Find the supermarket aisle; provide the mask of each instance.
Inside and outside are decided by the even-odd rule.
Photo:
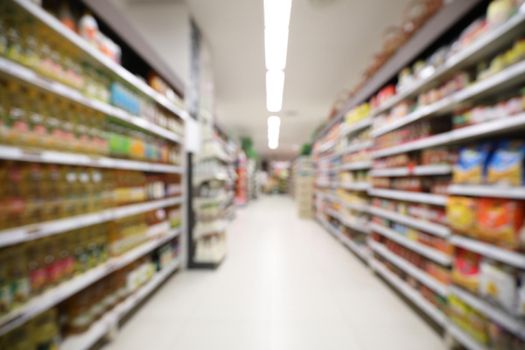
[[[105,350],[162,349],[200,350],[209,349],[219,350],[298,349],[358,349],[371,350],[380,349],[427,350],[444,348],[441,338],[383,283],[371,274],[363,264],[313,221],[302,221],[297,218],[295,206],[291,199],[284,197],[265,198],[238,211],[238,215],[229,232],[229,256],[219,270],[214,272],[184,272],[174,277],[142,308],[126,324],[114,343],[107,346]]]

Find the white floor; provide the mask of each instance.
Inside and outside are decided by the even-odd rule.
[[[270,197],[255,202],[237,212],[237,218],[229,229],[229,256],[218,270],[209,272],[189,271],[176,274],[126,323],[114,342],[107,346],[105,350],[130,350],[139,349],[162,350],[269,350],[352,349],[375,350],[420,350],[445,349],[440,336],[394,293],[385,283],[375,276],[352,254],[313,221],[298,219],[294,202],[286,197]]]

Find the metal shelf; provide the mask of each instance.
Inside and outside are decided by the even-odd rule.
[[[452,261],[451,256],[448,255],[435,249],[405,237],[401,234],[381,225],[372,222],[371,227],[371,231],[375,232],[396,242],[401,245],[422,255],[442,265],[447,266],[451,265]]]
[[[317,152],[319,153],[323,153],[333,148],[336,144],[336,140],[330,140],[319,146]]]
[[[446,144],[451,142],[451,132],[446,132],[436,135],[427,137],[419,140],[407,142],[402,144],[390,147],[385,148],[372,152],[372,158],[374,159],[402,153],[407,153],[413,151],[429,148]]]
[[[358,170],[362,170],[369,169],[372,165],[371,161],[367,160],[368,161],[360,161],[343,164],[339,166],[338,171]]]
[[[371,188],[368,192],[371,196],[387,198],[394,199],[402,201],[406,201],[424,203],[436,205],[441,206],[445,206],[447,201],[447,196],[427,193],[423,193],[406,191],[395,190],[381,189]]]
[[[525,340],[525,321],[511,315],[498,306],[493,305],[477,296],[452,285],[450,288],[450,293],[458,297],[466,303],[483,314],[487,317],[495,321],[509,331],[514,334]]]
[[[105,263],[55,287],[38,296],[33,297],[29,302],[6,315],[0,318],[0,335],[5,334],[29,320],[40,313],[56,305],[104,277],[136,260],[137,259],[176,237],[181,233],[181,229],[174,229],[166,235],[153,239],[130,251],[119,257],[112,258]]]
[[[321,129],[317,134],[317,137],[323,134],[337,123],[341,121],[350,109],[367,100],[377,91],[389,81],[397,75],[399,71],[408,65],[413,61],[427,48],[469,12],[481,1],[479,0],[465,0],[461,1],[453,1],[448,3],[444,6],[422,27],[416,32],[414,36],[397,51],[367,82],[354,96],[350,98],[338,112],[335,117],[331,118]]]
[[[389,270],[381,263],[375,259],[371,258],[370,263],[371,267],[382,276],[400,292],[417,306],[442,327],[446,327],[448,322],[444,313],[424,298],[418,291],[411,287],[408,283],[404,281]]]
[[[447,237],[451,235],[450,229],[446,226],[415,218],[413,217],[397,213],[393,211],[375,207],[369,207],[369,212],[373,215],[377,216],[393,221],[409,226],[419,229],[427,233],[430,233],[442,237]]]
[[[181,166],[121,159],[98,156],[93,156],[84,154],[54,151],[53,150],[31,149],[26,149],[18,147],[0,145],[0,159],[13,160],[17,161],[49,163],[69,165],[116,169],[123,169],[149,172],[170,173],[176,173],[181,174],[183,170]]]
[[[379,169],[372,169],[369,174],[373,177],[391,177],[414,176],[421,176],[446,175],[452,173],[452,166],[445,164],[439,164],[435,165],[425,165],[410,167],[402,167]]]
[[[349,227],[355,231],[367,234],[370,232],[368,226],[368,222],[366,223],[361,224],[355,223],[349,221],[342,215],[340,215],[339,218],[340,222],[345,226]]]
[[[432,104],[418,108],[414,111],[404,117],[395,120],[391,122],[387,122],[386,125],[372,131],[371,135],[375,137],[382,135],[416,121],[433,115],[445,113],[452,110],[456,106],[472,98],[479,97],[491,93],[497,92],[518,82],[525,80],[525,61],[516,63],[500,72],[486,79],[477,82],[455,93]]]
[[[446,61],[444,65],[438,68],[429,76],[420,80],[404,91],[401,92],[389,100],[373,113],[377,115],[391,108],[408,97],[415,95],[433,83],[440,78],[451,72],[474,62],[502,47],[513,36],[523,32],[523,25],[525,21],[525,13],[519,12],[504,23],[479,38]]]
[[[346,137],[352,134],[368,127],[372,125],[372,120],[373,120],[371,116],[357,122],[355,122],[349,125],[349,124],[343,121],[344,124],[342,129],[343,129],[340,135],[340,137]]]
[[[513,199],[525,199],[525,187],[513,187],[493,185],[451,185],[448,190],[449,194],[482,197],[512,198]]]
[[[166,280],[170,277],[173,272],[178,269],[180,264],[178,260],[175,261],[157,273],[144,285],[135,292],[129,296],[123,301],[97,321],[84,333],[68,337],[61,343],[60,348],[64,350],[89,350],[100,340],[107,334],[118,326],[118,322],[122,319],[152,293]]]
[[[448,294],[448,287],[444,284],[426,273],[404,259],[398,256],[389,250],[383,245],[370,240],[369,244],[373,251],[374,251],[395,265],[400,269],[407,273],[413,277],[426,286],[430,288],[441,296],[446,297]]]
[[[488,347],[481,344],[476,341],[469,335],[457,326],[451,323],[450,321],[447,329],[451,336],[467,349],[470,350],[489,350]]]
[[[338,187],[346,190],[359,191],[366,191],[370,188],[370,184],[367,182],[346,183],[345,183],[342,182],[338,184]]]
[[[193,238],[196,239],[213,234],[223,234],[226,229],[229,223],[229,222],[221,217],[217,220],[216,220],[211,223],[197,223],[195,230],[194,228],[194,233]]]
[[[0,247],[7,246],[37,239],[55,234],[88,226],[113,220],[141,213],[182,203],[182,197],[177,197],[165,199],[107,209],[99,212],[86,214],[28,225],[0,231]]]
[[[185,120],[189,118],[188,113],[170,101],[165,97],[151,88],[147,84],[120,65],[110,59],[93,47],[86,41],[78,35],[64,26],[60,21],[35,4],[28,0],[14,0],[17,4],[29,13],[70,43],[91,57],[95,61],[99,63],[121,79],[125,81],[146,96],[147,96],[172,113]]]
[[[341,151],[338,155],[342,155],[354,153],[371,147],[373,146],[373,141],[371,140],[367,140],[369,141],[363,141],[359,143],[355,143],[346,147],[346,148]]]
[[[461,128],[459,129],[446,132],[418,140],[409,142],[396,146],[386,148],[372,152],[372,158],[379,158],[392,155],[409,152],[442,145],[459,143],[480,137],[495,135],[506,132],[515,131],[525,128],[525,112],[517,115],[505,117],[497,118],[491,121]]]
[[[339,199],[339,204],[345,208],[357,211],[368,213],[370,208],[368,205],[364,204],[348,203],[343,200],[345,199]]]
[[[492,244],[483,242],[462,236],[457,235],[453,235],[449,241],[454,245],[469,250],[473,251],[477,253],[512,266],[522,269],[525,269],[525,254],[515,252],[498,247]]]
[[[43,77],[32,70],[10,60],[0,57],[0,72],[22,81],[33,85],[55,94],[73,101],[110,116],[138,128],[174,142],[182,143],[182,137],[173,132],[159,126],[139,116],[132,115],[122,109],[100,101],[87,97],[78,91],[56,81],[52,81]]]
[[[340,232],[334,227],[330,224],[321,219],[321,223],[329,233],[333,235],[337,239],[345,246],[348,248],[364,261],[368,263],[370,256],[369,252],[368,247],[356,243],[344,235]]]

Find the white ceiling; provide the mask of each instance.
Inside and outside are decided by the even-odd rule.
[[[299,145],[309,140],[313,131],[326,117],[333,103],[342,90],[351,88],[357,81],[376,51],[380,49],[384,31],[389,26],[401,23],[402,13],[409,0],[293,0],[292,8],[284,96],[279,153],[284,154],[294,153]],[[211,48],[212,61],[214,66],[217,112],[219,123],[236,136],[251,136],[258,152],[266,155],[273,154],[266,146],[266,119],[269,114],[265,107],[265,76],[263,30],[263,0],[187,0],[189,7]],[[287,111],[293,111],[295,116],[287,116]]]

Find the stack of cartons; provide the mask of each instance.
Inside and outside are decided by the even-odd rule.
[[[300,218],[313,218],[313,199],[314,177],[313,163],[310,157],[303,156],[298,159],[294,170],[295,180],[295,197],[298,207],[298,213]]]

